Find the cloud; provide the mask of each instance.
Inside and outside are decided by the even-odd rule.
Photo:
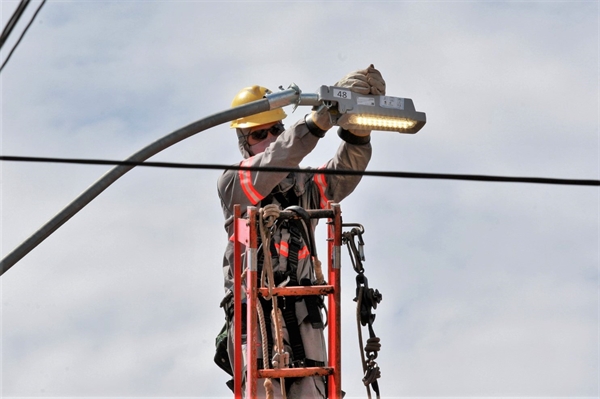
[[[122,159],[176,128],[226,108],[239,88],[256,83],[275,89],[295,82],[307,93],[371,62],[385,74],[389,95],[413,98],[417,110],[427,112],[428,124],[415,136],[376,131],[372,138],[374,154],[370,170],[500,174],[598,179],[597,3],[235,2],[162,2],[148,3],[74,2],[47,4],[2,73],[2,154]],[[384,345],[380,356],[382,397],[463,396],[598,396],[598,192],[594,188],[367,178],[342,205],[344,221],[365,224],[366,268],[370,285],[384,293],[374,326]],[[120,179],[2,277],[2,396],[230,397],[225,375],[212,363],[213,340],[223,323],[221,258],[226,239],[216,188],[217,171],[189,171],[136,168]],[[108,170],[104,167],[3,163],[2,168],[1,252],[5,255]],[[176,162],[234,163],[240,160],[233,131],[223,125],[179,143],[153,159]],[[344,389],[350,397],[364,396],[354,322],[354,273],[344,257],[343,310]],[[340,141],[332,130],[302,164],[320,166],[332,155]],[[303,116],[307,109],[289,109],[288,125]],[[2,4],[5,21],[13,6]]]

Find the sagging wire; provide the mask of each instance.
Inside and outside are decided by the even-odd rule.
[[[594,179],[571,179],[563,178],[489,175],[432,173],[389,171],[370,171],[348,170],[319,169],[318,173],[326,175],[344,175],[401,178],[468,181],[491,182],[524,183],[581,186],[600,186],[600,180]],[[282,167],[230,165],[216,164],[198,164],[169,162],[133,161],[123,161],[100,159],[87,159],[67,158],[12,156],[0,155],[0,161],[43,163],[52,163],[98,165],[135,166],[183,169],[232,170],[301,173],[315,173],[315,169],[287,168]]]
[[[32,24],[36,17],[47,0],[43,0],[40,4],[27,25],[22,32],[20,36],[14,45],[3,63],[0,67],[0,72],[1,72],[11,57],[17,47],[23,38],[25,34],[29,28]],[[0,40],[0,47],[2,46],[10,33],[10,31],[5,36],[3,31],[2,40]],[[9,25],[12,20],[12,17],[10,22],[9,20]],[[18,19],[21,14],[16,18]],[[8,28],[8,24],[5,29]],[[12,30],[13,25],[10,30]],[[29,3],[29,1],[26,2]],[[23,9],[24,11],[24,6]],[[15,23],[16,25],[16,20]]]
[[[342,227],[354,227],[349,231],[342,233],[342,243],[347,246],[353,268],[357,274],[356,281],[357,286],[355,300],[357,304],[356,314],[359,346],[361,357],[361,361],[364,375],[362,381],[366,388],[367,392],[368,398],[371,399],[371,387],[379,399],[380,395],[378,380],[381,376],[380,368],[375,360],[381,348],[380,339],[374,332],[373,325],[376,315],[372,312],[382,300],[382,296],[380,292],[369,287],[367,278],[364,274],[364,267],[362,262],[365,261],[364,250],[364,241],[362,236],[365,230],[363,226],[359,224],[342,224]],[[363,339],[361,326],[368,326],[369,336],[366,344],[363,349]]]
[[[19,20],[23,14],[26,8],[29,4],[31,0],[21,0],[10,19],[9,20],[0,35],[0,49],[1,49]]]

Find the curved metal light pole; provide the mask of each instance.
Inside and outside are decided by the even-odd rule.
[[[301,92],[297,86],[293,85],[289,89],[271,94],[262,99],[214,114],[199,120],[179,129],[156,141],[130,156],[126,161],[137,162],[142,162],[171,146],[200,132],[221,124],[237,119],[273,109],[280,108],[292,104],[301,104]],[[134,165],[118,165],[104,175],[49,221],[0,261],[0,275],[3,274],[101,193],[124,174],[135,167]],[[313,95],[303,96],[302,105],[311,105],[314,100]]]
[[[417,133],[425,123],[425,113],[415,111],[412,100],[387,96],[359,95],[343,88],[331,86],[321,86],[317,93],[302,93],[298,86],[292,84],[288,89],[267,95],[262,99],[217,113],[199,120],[173,132],[142,149],[125,160],[127,162],[142,162],[163,150],[202,131],[226,122],[270,110],[281,108],[291,104],[315,106],[324,104],[329,107],[335,106],[335,124],[344,123],[349,126],[373,130],[396,131],[402,133]],[[109,171],[47,223],[0,261],[0,276],[4,273],[119,178],[136,166],[134,165],[119,165]]]

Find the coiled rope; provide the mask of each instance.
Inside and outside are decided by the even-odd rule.
[[[270,253],[269,254],[272,235],[272,228],[280,214],[280,208],[274,204],[269,204],[259,210],[259,229],[261,237],[263,250],[263,266],[261,276],[261,287],[267,287],[269,293],[264,299],[272,301],[272,310],[271,317],[275,328],[276,342],[273,349],[275,353],[272,362],[274,368],[286,368],[289,363],[289,355],[284,348],[283,339],[282,316],[278,306],[278,298],[271,293],[275,285],[274,276]],[[268,354],[267,329],[262,307],[259,301],[257,304],[257,310],[261,333],[262,340],[263,366],[266,369],[270,368]],[[274,399],[274,394],[273,384],[270,378],[266,378],[264,384],[267,399]],[[280,377],[280,386],[283,399],[287,398],[284,381],[284,379]]]

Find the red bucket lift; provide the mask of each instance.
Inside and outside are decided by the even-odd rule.
[[[328,361],[326,367],[304,367],[269,369],[258,369],[257,354],[259,347],[257,321],[257,314],[255,310],[259,295],[267,296],[268,288],[257,288],[258,212],[257,207],[248,207],[246,217],[242,218],[239,204],[234,206],[234,346],[234,399],[242,399],[242,350],[242,245],[244,246],[247,260],[246,278],[247,328],[246,357],[247,361],[246,380],[246,398],[257,398],[257,380],[263,378],[280,378],[314,376],[328,376],[328,398],[333,399],[341,399],[341,284],[340,263],[342,239],[342,229],[341,210],[339,204],[329,203],[326,210],[307,210],[311,219],[328,219],[328,249],[327,260],[329,285],[290,287],[279,287],[272,290],[272,295],[283,296],[328,295],[328,324],[327,328],[328,340]],[[280,218],[296,217],[296,213],[281,211]]]

